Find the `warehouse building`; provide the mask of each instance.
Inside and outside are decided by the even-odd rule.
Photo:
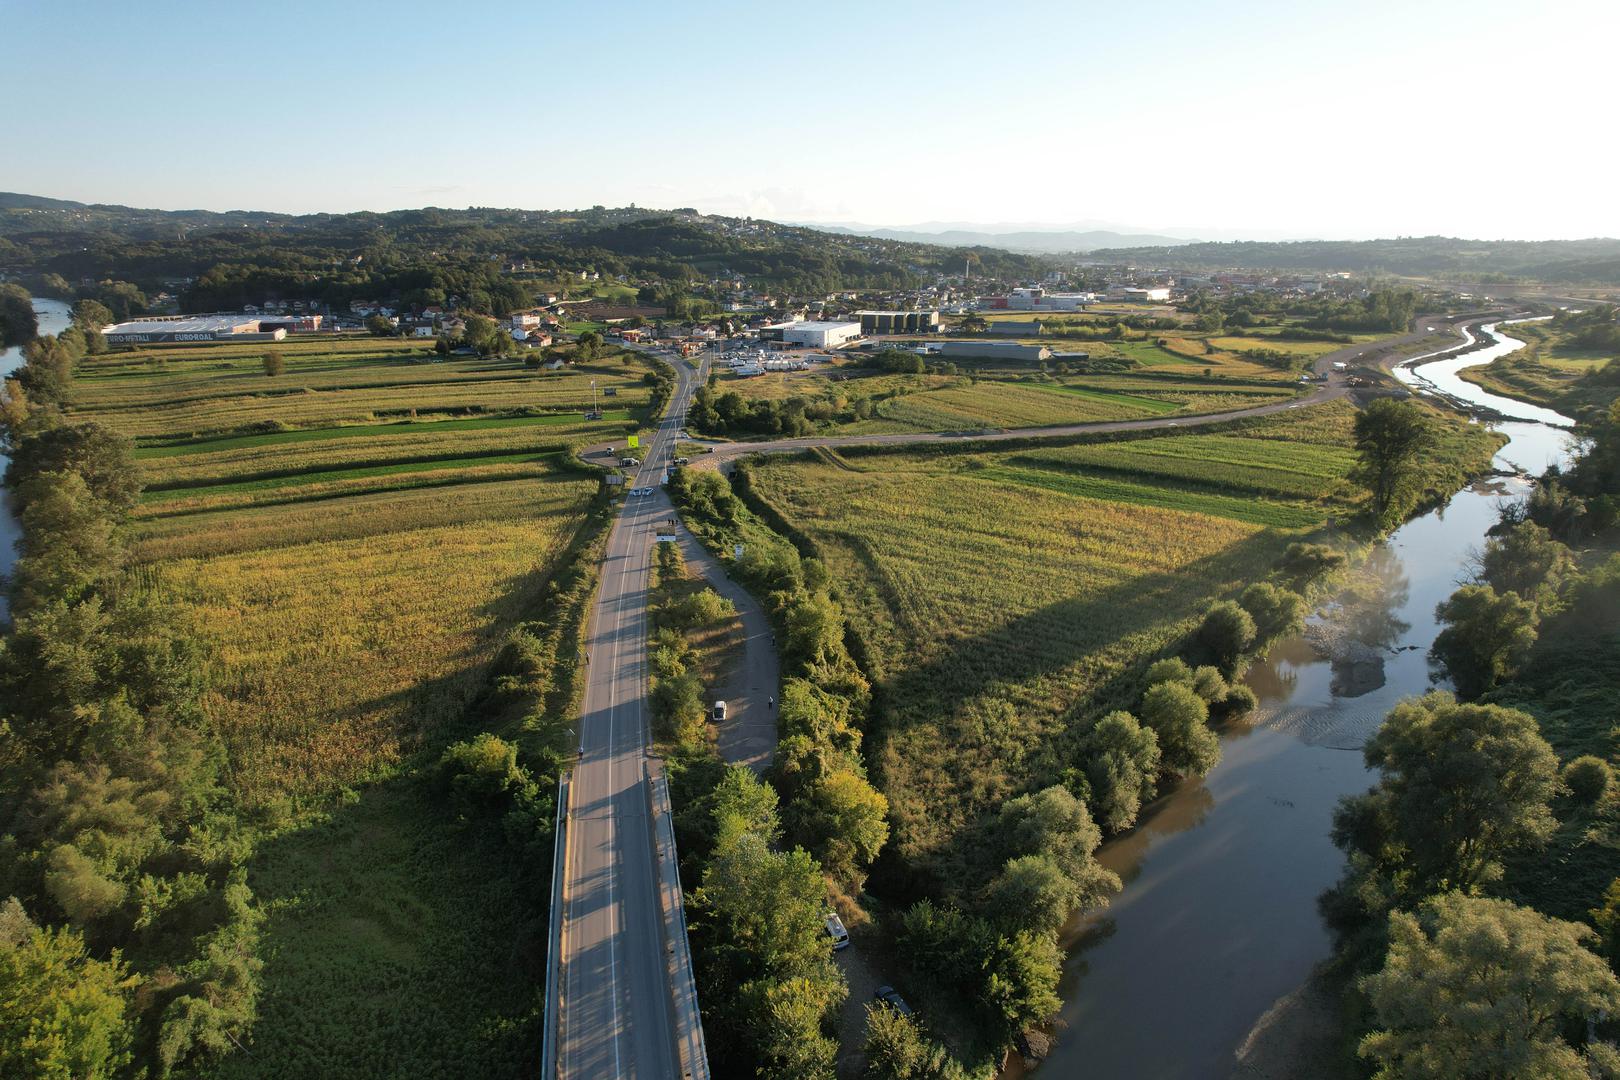
[[[940,332],[940,314],[937,310],[927,311],[860,311],[855,313],[860,320],[861,332],[865,335],[916,334],[935,334]]]
[[[103,331],[107,342],[112,345],[227,340],[243,342],[281,340],[287,336],[287,323],[294,321],[283,317],[263,320],[254,315],[232,314],[144,318],[116,324]]]
[[[1040,337],[1044,328],[1043,322],[1039,320],[1026,321],[994,319],[987,322],[989,333],[1000,336],[1033,337]]]
[[[945,359],[975,359],[1037,362],[1051,359],[1052,353],[1047,347],[1013,342],[1001,342],[977,340],[941,341],[937,346],[938,355]]]
[[[825,349],[837,348],[861,336],[862,324],[853,322],[808,321],[799,321],[768,325],[760,329],[761,341],[778,341],[788,346],[794,346]]]

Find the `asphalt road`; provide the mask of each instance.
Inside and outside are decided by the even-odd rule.
[[[659,896],[659,872],[646,776],[647,720],[647,610],[653,538],[673,512],[658,482],[672,451],[693,379],[685,364],[676,364],[680,377],[674,400],[650,445],[640,448],[643,463],[633,483],[655,487],[656,496],[628,497],[609,536],[598,594],[587,637],[587,677],[580,729],[580,756],[573,773],[563,905],[561,992],[558,1013],[558,1076],[566,1078],[662,1078],[682,1076],[682,1046],[689,1057],[697,1046],[692,1005],[696,998],[670,961]]]

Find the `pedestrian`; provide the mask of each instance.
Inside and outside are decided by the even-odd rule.
[[[770,696],[768,699],[768,709],[774,709],[774,696]]]

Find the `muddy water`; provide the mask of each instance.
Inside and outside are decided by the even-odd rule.
[[[1160,799],[1134,832],[1105,846],[1099,858],[1125,880],[1125,888],[1106,911],[1071,923],[1056,1046],[1036,1075],[1093,1080],[1225,1078],[1245,1034],[1274,1001],[1299,985],[1331,947],[1314,902],[1341,873],[1342,857],[1328,839],[1331,816],[1338,799],[1372,784],[1359,750],[1393,702],[1431,687],[1427,650],[1437,631],[1432,612],[1466,574],[1501,501],[1530,490],[1522,476],[1505,476],[1475,485],[1397,531],[1373,556],[1368,582],[1304,635],[1281,642],[1246,679],[1262,700],[1255,723],[1223,734],[1224,761],[1206,777]],[[1457,368],[1486,362],[1521,345],[1485,327],[1499,344],[1458,358],[1417,358],[1401,376],[1419,392],[1443,391],[1524,419],[1496,425],[1512,439],[1496,460],[1505,473],[1538,472],[1567,455],[1567,418],[1491,395],[1455,377]],[[1312,639],[1336,650],[1342,662],[1325,660]]]
[[[15,561],[15,543],[21,533],[8,499],[0,498],[0,575],[8,574]],[[71,323],[68,305],[59,301],[35,298],[33,304],[39,323],[38,332],[42,335],[59,333]],[[21,347],[15,347],[0,351],[0,379],[8,376],[23,363]],[[9,459],[0,453],[0,472],[4,471]],[[0,595],[0,618],[6,613],[4,597]]]

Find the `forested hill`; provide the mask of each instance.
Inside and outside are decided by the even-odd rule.
[[[1360,241],[1210,242],[1167,247],[1119,248],[1092,251],[1089,257],[1104,262],[1123,262],[1204,269],[1225,268],[1262,268],[1296,271],[1382,272],[1402,275],[1467,277],[1486,280],[1514,278],[1573,283],[1620,283],[1620,239],[1600,238],[1570,241],[1479,241],[1433,236]]]
[[[976,276],[1022,278],[1038,275],[1047,266],[1041,258],[982,247],[951,247],[833,234],[759,220],[636,208],[542,211],[485,208],[408,210],[383,213],[292,215],[254,212],[166,211],[77,203],[0,192],[0,266],[32,274],[56,273],[69,280],[110,277],[142,283],[197,277],[219,267],[246,268],[329,284],[338,277],[366,277],[372,270],[521,262],[542,273],[586,270],[676,282],[730,272],[755,284],[802,292],[910,286],[960,268],[972,257]]]

